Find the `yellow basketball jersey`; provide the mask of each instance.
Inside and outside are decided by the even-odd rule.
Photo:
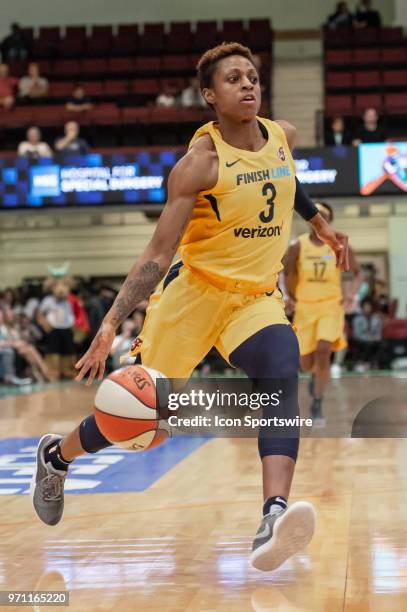
[[[336,266],[336,259],[334,251],[326,244],[318,246],[311,241],[309,234],[303,234],[299,236],[300,249],[299,258],[297,265],[298,282],[296,288],[296,299],[300,302],[317,302],[327,300],[342,300],[341,279],[341,272]]]
[[[267,132],[268,140],[260,150],[255,152],[235,148],[223,140],[217,122],[210,122],[201,127],[192,138],[190,146],[203,134],[209,134],[214,142],[219,160],[218,180],[214,188],[199,193],[187,228],[179,249],[183,262],[190,270],[214,285],[232,292],[252,294],[270,291],[275,288],[278,273],[282,268],[281,261],[286,250],[290,235],[295,195],[295,166],[283,129],[273,121],[257,118]]]

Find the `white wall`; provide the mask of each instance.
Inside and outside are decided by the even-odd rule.
[[[403,317],[407,317],[407,268],[406,270],[407,254],[406,238],[407,232],[407,217],[402,217],[398,218],[394,217],[389,220],[389,251],[390,273],[390,280],[392,291],[392,296],[398,298],[399,302],[398,311],[398,316]]]
[[[115,276],[126,275],[133,262],[146,246],[154,230],[155,224],[138,211],[104,211],[87,210],[6,212],[0,215],[0,288],[17,285],[25,278],[32,276],[46,276],[48,264],[58,265],[68,260],[71,264],[70,272],[74,275],[93,276]],[[345,201],[336,204],[336,227],[349,235],[351,243],[358,253],[385,253],[393,246],[389,233],[389,220],[397,227],[403,227],[398,244],[403,247],[407,230],[406,200],[400,197],[400,216],[391,218],[391,203],[384,201],[382,205],[372,198],[372,206],[378,214],[365,217],[359,216],[360,199],[350,200],[348,205]],[[295,214],[293,228],[293,236],[306,230],[306,224]],[[394,295],[398,295],[398,281],[395,279]],[[399,251],[396,255],[401,260]]]
[[[395,0],[395,6],[394,10],[395,14],[394,21],[395,19],[395,24],[398,25],[407,27],[407,4],[406,0]]]
[[[110,23],[114,24],[126,22],[183,21],[190,21],[228,18],[233,19],[255,17],[272,17],[275,30],[317,29],[335,5],[335,0],[251,0],[71,0],[0,0],[0,36],[4,35],[10,22],[17,21],[26,26]],[[386,23],[391,23],[394,18],[395,3],[405,4],[407,0],[375,0],[375,6],[380,10]],[[356,4],[356,0],[349,0],[348,4],[352,9]]]

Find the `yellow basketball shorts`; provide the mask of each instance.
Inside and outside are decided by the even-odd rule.
[[[171,378],[187,379],[213,346],[217,348],[225,360],[229,361],[229,355],[243,342],[261,329],[274,324],[290,324],[284,313],[284,302],[278,288],[272,294],[246,295],[222,290],[198,278],[180,262],[172,266],[167,276],[150,299],[143,328],[135,342],[132,354],[140,353],[143,365],[156,369]]]
[[[313,303],[297,302],[294,319],[294,323],[300,347],[300,354],[303,356],[312,353],[316,350],[318,341],[324,340],[332,343],[332,350],[337,351],[348,346],[344,334],[344,322],[345,322],[343,306],[338,302],[324,301]]]

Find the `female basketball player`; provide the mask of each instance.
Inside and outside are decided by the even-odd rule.
[[[297,339],[284,313],[284,305],[275,281],[288,243],[294,206],[336,253],[338,267],[347,267],[347,238],[331,229],[298,184],[291,152],[295,130],[290,124],[257,117],[261,102],[259,79],[250,50],[236,43],[221,45],[205,52],[198,65],[198,74],[204,99],[216,111],[217,121],[202,126],[193,137],[188,152],[174,167],[168,180],[168,200],[149,245],[133,266],[89,350],[78,362],[78,380],[89,374],[88,385],[96,378],[102,379],[106,360],[117,328],[140,301],[145,299],[159,286],[151,298],[144,326],[135,345],[144,365],[157,369],[170,378],[187,378],[214,344],[231,364],[242,369],[251,378],[263,380],[278,378],[283,386],[282,402],[287,413],[298,413],[298,380],[299,356]],[[287,509],[287,502],[298,451],[298,438],[269,438],[264,431],[258,440],[263,469],[264,497],[263,520],[253,545],[252,562],[259,569],[272,570],[307,543],[314,531],[315,515],[311,504],[298,502]],[[39,443],[37,469],[33,482],[33,504],[38,515],[46,524],[56,524],[62,516],[64,480],[69,463],[84,452],[95,452],[110,445],[98,429],[93,416],[89,416],[67,438],[46,434]],[[178,248],[183,262],[175,264],[162,282]]]
[[[312,227],[311,233],[304,233],[289,247],[286,259],[285,272],[285,284],[286,290],[295,303],[295,311],[294,322],[299,342],[302,370],[312,373],[309,387],[312,398],[311,415],[316,422],[323,423],[322,410],[323,395],[329,375],[332,352],[339,351],[347,345],[344,335],[344,300],[341,287],[341,271],[336,265],[335,254],[329,245],[323,242]],[[349,256],[350,270],[353,275],[352,290],[356,293],[359,287],[360,270],[353,252],[349,247]],[[316,205],[323,218],[330,224],[333,220],[333,210],[327,203],[317,203]],[[355,296],[349,295],[346,299],[353,300]]]

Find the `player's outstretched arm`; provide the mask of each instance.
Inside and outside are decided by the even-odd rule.
[[[337,266],[342,270],[347,271],[349,270],[349,253],[348,236],[340,232],[334,230],[330,224],[324,219],[322,215],[318,213],[308,221],[309,223],[321,240],[330,246],[335,253]]]
[[[89,349],[77,363],[75,367],[80,370],[75,380],[79,381],[89,374],[87,384],[90,385],[96,377],[101,381],[105,370],[105,364],[117,329],[134,309],[138,303],[148,298],[165,274],[171,264],[189,220],[198,192],[211,187],[216,181],[206,183],[213,173],[213,153],[198,146],[190,150],[176,165],[171,172],[168,181],[168,199],[156,227],[153,237],[143,253],[135,263],[128,274],[111,308],[105,317]]]
[[[295,301],[295,291],[298,279],[298,274],[297,269],[298,261],[300,253],[300,243],[297,239],[290,244],[283,261],[284,265],[284,275],[285,289],[288,296],[291,300]]]

